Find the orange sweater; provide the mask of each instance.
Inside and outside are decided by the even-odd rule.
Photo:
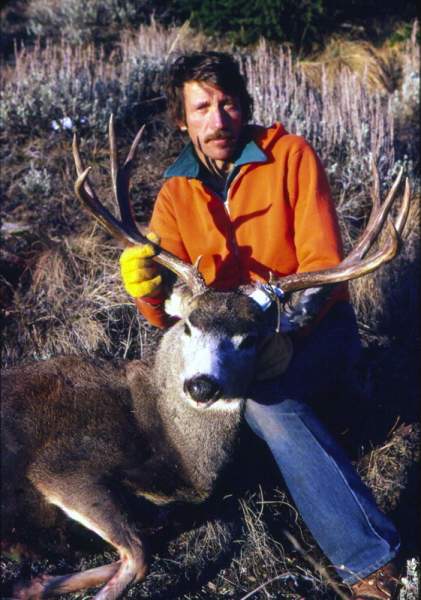
[[[301,137],[289,134],[280,123],[268,128],[251,126],[252,137],[266,157],[264,162],[252,162],[241,165],[229,186],[226,203],[197,177],[179,176],[170,177],[161,188],[155,204],[150,227],[161,239],[161,246],[191,264],[201,255],[200,268],[207,284],[221,290],[232,289],[251,281],[268,281],[270,272],[280,276],[298,272],[307,272],[335,266],[342,259],[342,246],[336,215],[324,169],[313,148]],[[163,308],[138,299],[137,307],[151,323],[158,326],[166,326],[167,320]],[[342,287],[337,297],[347,298],[346,290]]]

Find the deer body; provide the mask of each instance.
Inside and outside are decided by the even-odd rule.
[[[45,502],[58,506],[69,516],[90,529],[117,548],[124,562],[132,563],[130,577],[116,586],[125,585],[146,575],[147,562],[137,525],[148,526],[139,513],[134,522],[118,498],[124,494],[144,497],[155,505],[163,505],[174,501],[201,502],[211,495],[221,471],[227,463],[236,444],[246,386],[253,372],[258,338],[264,334],[265,326],[258,307],[246,296],[236,293],[220,294],[208,290],[188,308],[188,317],[181,320],[163,335],[153,369],[138,361],[126,362],[117,367],[96,364],[77,357],[55,358],[5,372],[3,380],[4,401],[2,418],[6,488],[3,500],[6,527],[13,528],[21,518],[26,493],[34,487]],[[71,590],[76,575],[70,575],[65,587],[50,583],[43,593],[60,593]],[[101,590],[107,598],[117,593],[110,582]],[[31,597],[39,589],[32,584],[23,597]],[[232,322],[233,311],[240,316],[237,323]],[[249,337],[245,350],[238,347]],[[196,366],[192,365],[192,355],[196,356]]]

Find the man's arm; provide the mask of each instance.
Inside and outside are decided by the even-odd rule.
[[[326,174],[322,164],[314,150],[307,142],[303,141],[300,146],[291,156],[289,160],[287,181],[289,198],[294,212],[294,240],[299,266],[297,272],[309,272],[335,266],[342,260],[343,256],[342,242],[336,212]]]
[[[289,197],[294,210],[294,238],[299,266],[296,272],[308,272],[336,266],[343,259],[343,247],[337,217],[325,171],[318,156],[310,145],[303,141],[300,148],[291,156],[288,171],[288,187]],[[311,288],[300,293],[291,305],[287,305],[282,316],[281,329],[285,332],[293,332],[304,328],[318,321],[338,299],[348,299],[347,284],[335,286],[326,286]]]
[[[174,215],[172,203],[172,199],[166,191],[166,185],[164,184],[157,197],[154,207],[149,228],[160,238],[160,246],[178,257],[188,263],[190,260],[180,236],[176,219]],[[160,293],[151,297],[137,298],[135,302],[140,313],[153,325],[161,328],[165,328],[171,325],[175,320],[167,315],[164,309],[164,304],[169,294],[169,287],[165,282],[165,274],[164,276],[164,283],[161,288]]]

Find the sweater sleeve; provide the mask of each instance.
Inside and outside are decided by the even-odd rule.
[[[161,189],[156,200],[150,223],[150,230],[155,232],[160,238],[160,245],[166,250],[186,262],[190,262],[188,255],[181,236],[177,220],[175,206],[178,196],[177,187],[172,180],[168,180]]]
[[[294,212],[294,241],[299,265],[296,272],[308,272],[336,266],[342,259],[343,255],[342,243],[335,209],[325,171],[316,153],[308,143],[302,140],[301,147],[290,158],[288,173],[288,180],[289,196]]]
[[[339,264],[343,257],[343,247],[337,217],[325,171],[318,156],[310,145],[302,139],[301,148],[290,157],[288,181],[289,195],[294,211],[294,239],[298,261],[297,273],[315,271],[333,267]],[[337,285],[323,286],[306,290],[300,294],[289,314],[285,312],[285,318],[290,322],[291,331],[304,328],[319,321],[338,300],[349,300],[347,283]]]
[[[161,247],[186,262],[190,262],[179,232],[178,226],[173,204],[173,199],[169,193],[167,182],[161,189],[157,197],[154,207],[150,223],[149,229],[158,235]],[[152,298],[140,298],[136,300],[136,305],[140,313],[153,325],[162,328],[168,327],[174,322],[174,318],[170,318],[165,312],[164,305],[167,295],[164,285],[164,290],[160,296]]]

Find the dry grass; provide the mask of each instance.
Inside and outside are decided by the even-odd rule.
[[[69,237],[38,254],[29,268],[30,282],[22,291],[15,290],[12,310],[8,312],[3,334],[9,342],[5,345],[3,359],[5,364],[15,363],[19,360],[43,359],[60,354],[81,354],[124,358],[132,356],[142,357],[147,333],[149,328],[134,311],[123,289],[117,267],[119,250],[105,243],[103,236],[93,231],[85,234]]]
[[[392,68],[386,59],[368,42],[344,40],[340,38],[333,38],[319,56],[313,60],[301,61],[300,65],[307,78],[318,87],[326,85],[332,88],[343,71],[351,73],[364,85],[372,91],[391,92],[394,87]]]
[[[386,317],[385,311],[390,308],[390,303],[384,301],[387,289],[394,285],[402,292],[409,284],[414,294],[414,298],[412,302],[416,302],[417,290],[417,283],[405,281],[399,274],[403,272],[405,264],[417,265],[420,251],[420,242],[419,229],[421,214],[420,202],[421,198],[418,191],[413,192],[411,207],[407,222],[403,232],[400,253],[393,263],[384,267],[379,271],[356,280],[350,281],[350,288],[353,305],[356,309],[360,323],[375,330],[376,323]],[[410,309],[411,304],[406,303],[406,308]]]
[[[420,563],[415,559],[411,559],[406,562],[406,571],[404,576],[402,579],[402,588],[399,596],[399,600],[418,600],[420,592]]]
[[[167,28],[152,20],[151,25],[146,26],[142,25],[136,31],[123,31],[120,40],[119,45],[122,53],[123,61],[131,60],[141,49],[144,54],[152,57],[163,56],[167,58],[176,53],[183,53],[197,51],[202,51],[208,49],[209,43],[209,38],[202,33],[192,29],[187,21],[181,26],[171,26]],[[218,48],[230,48],[222,39],[218,44]]]
[[[419,46],[417,39],[419,28],[419,24],[417,20],[413,21],[411,37],[403,43],[390,45],[387,41],[382,47],[376,47],[367,41],[357,41],[334,37],[330,40],[322,52],[312,58],[300,61],[300,67],[306,77],[319,89],[326,85],[332,89],[334,88],[343,71],[353,74],[361,84],[365,86],[372,92],[391,93],[401,88],[408,71],[415,72],[419,71]]]
[[[400,498],[408,483],[407,479],[409,467],[418,463],[420,459],[420,425],[408,425],[402,424],[396,426],[383,444],[373,449],[360,461],[358,470],[362,478],[370,488],[379,506],[384,510],[389,512],[396,508]]]

